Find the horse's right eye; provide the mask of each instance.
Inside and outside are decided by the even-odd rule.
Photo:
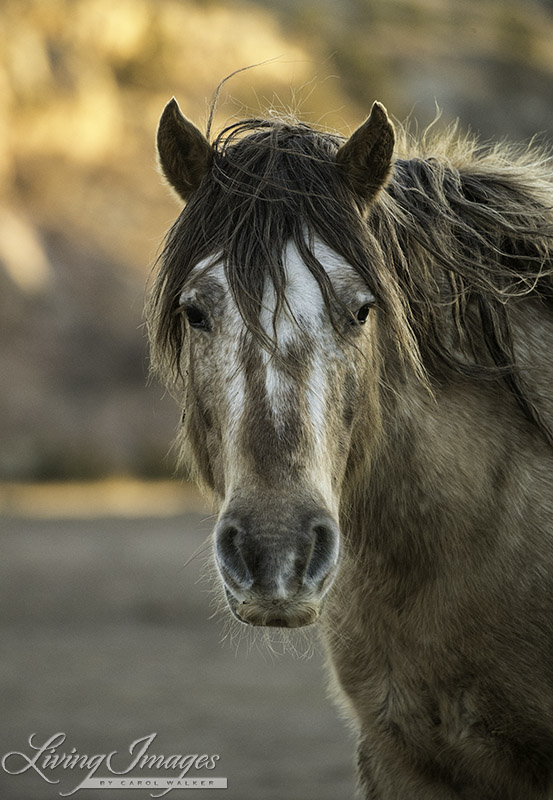
[[[191,327],[197,328],[205,330],[208,329],[208,320],[206,314],[201,309],[191,304],[190,306],[186,307],[185,311],[187,319]]]
[[[357,322],[361,325],[365,323],[368,317],[370,310],[371,305],[368,303],[366,303],[357,311],[356,316]]]

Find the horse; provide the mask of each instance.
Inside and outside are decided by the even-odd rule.
[[[177,442],[183,459],[214,499],[219,513],[213,535],[214,559],[231,614],[244,625],[297,629],[318,622],[336,690],[357,734],[358,794],[367,800],[542,800],[553,798],[553,163],[544,145],[484,144],[455,125],[415,135],[375,102],[366,121],[346,138],[279,114],[233,122],[213,138],[188,121],[173,98],[163,110],[156,138],[160,172],[185,206],[165,238],[146,305],[153,367],[175,390],[184,411]]]

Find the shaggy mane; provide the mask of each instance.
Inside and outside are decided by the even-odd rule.
[[[331,316],[336,299],[323,266],[314,255],[313,239],[317,236],[355,268],[375,295],[402,362],[423,378],[434,370],[451,370],[470,376],[503,379],[528,418],[538,425],[551,444],[553,439],[526,390],[521,366],[515,363],[509,313],[512,304],[529,297],[540,298],[551,308],[553,293],[553,165],[551,155],[539,148],[482,147],[474,137],[459,135],[456,127],[415,139],[405,127],[398,131],[399,143],[391,178],[363,217],[334,157],[343,139],[292,120],[272,119],[247,119],[225,128],[215,139],[213,166],[168,233],[147,310],[153,345],[152,364],[168,381],[177,378],[185,331],[178,300],[192,268],[204,258],[222,253],[230,289],[248,328],[270,347],[258,320],[266,276],[274,283],[278,308],[286,304],[283,252],[291,239],[320,286]]]

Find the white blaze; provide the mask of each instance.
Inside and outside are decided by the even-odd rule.
[[[313,451],[307,468],[312,482],[322,492],[331,507],[334,494],[331,482],[331,471],[326,446],[327,387],[325,361],[332,357],[332,340],[325,325],[326,311],[319,284],[301,258],[294,244],[289,243],[286,249],[284,263],[286,278],[285,301],[275,319],[276,299],[273,282],[267,277],[263,295],[260,322],[267,336],[272,339],[276,336],[278,350],[284,353],[289,346],[300,341],[304,331],[311,335],[316,343],[306,383],[306,400],[313,444]],[[246,381],[240,357],[240,344],[244,323],[227,287],[227,301],[222,359],[229,415],[227,441],[231,441],[239,430],[245,404]],[[291,395],[293,388],[292,378],[278,366],[278,359],[262,347],[261,356],[265,374],[265,389],[276,432],[284,431],[286,417],[290,412]],[[317,258],[332,279],[334,273],[343,273],[348,268],[343,259],[317,239],[313,250]],[[220,258],[210,258],[198,264],[194,272],[206,269],[225,286],[226,280]]]
[[[276,303],[274,288],[271,280],[267,279],[264,291],[262,312],[260,319],[263,327],[269,338],[276,334],[279,351],[284,349],[302,337],[302,329],[310,334],[316,342],[306,382],[306,397],[314,450],[309,468],[314,482],[322,491],[328,499],[333,496],[325,433],[327,425],[327,386],[325,360],[333,356],[329,350],[332,340],[323,327],[326,311],[320,287],[316,279],[302,260],[295,246],[289,243],[285,255],[286,289],[286,302],[280,310],[278,318],[274,318]],[[265,385],[268,400],[277,432],[284,427],[285,416],[289,413],[291,378],[278,367],[278,361],[263,349],[263,362],[265,369]],[[334,252],[320,242],[315,241],[315,254],[330,276],[337,270],[344,270],[345,262]]]

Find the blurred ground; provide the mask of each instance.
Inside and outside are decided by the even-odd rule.
[[[15,750],[29,752],[28,738],[33,732],[40,743],[59,731],[67,734],[67,750],[74,746],[80,754],[127,752],[132,740],[157,732],[153,753],[215,753],[221,755],[214,777],[228,777],[227,791],[206,790],[199,796],[243,800],[338,800],[353,797],[353,741],[325,694],[326,676],[319,653],[306,660],[289,655],[272,656],[266,647],[220,643],[225,630],[224,614],[213,618],[211,583],[200,579],[204,555],[183,566],[207,538],[212,522],[199,497],[185,486],[132,484],[64,487],[0,487],[2,558],[0,562],[0,621],[3,654],[0,664],[0,756]],[[35,773],[11,776],[0,770],[1,800],[51,800],[78,784],[72,774],[64,773],[60,786],[50,786]],[[88,800],[148,799],[148,791],[81,791],[73,796]],[[143,512],[153,513],[157,497],[158,516],[139,515],[139,496]]]

